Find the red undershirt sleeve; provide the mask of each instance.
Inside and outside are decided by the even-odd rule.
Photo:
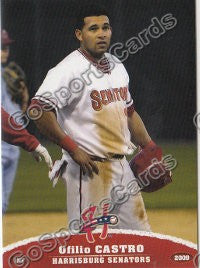
[[[39,144],[40,144],[38,140],[25,129],[23,129],[21,125],[16,124],[14,118],[11,116],[1,107],[2,125],[2,140],[10,144],[22,147],[24,149],[29,152],[34,151]]]

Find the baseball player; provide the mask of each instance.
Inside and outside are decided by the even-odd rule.
[[[14,119],[1,107],[2,129],[2,139],[5,144],[19,146],[26,150],[26,151],[31,152],[33,156],[38,162],[42,160],[43,157],[44,159],[47,164],[49,168],[52,168],[52,161],[50,156],[46,148],[42,146],[38,140],[25,129],[20,129],[21,126],[16,124]],[[9,198],[12,191],[12,187],[8,187],[7,180],[6,174],[3,169],[2,179],[3,197],[3,206],[2,204],[3,210],[3,214],[5,213],[9,202]],[[6,163],[2,161],[5,161],[5,157],[1,160],[3,164]],[[4,152],[2,152],[3,156]],[[11,186],[10,183],[9,186]]]
[[[13,117],[11,116],[1,107],[2,128],[2,140],[10,144],[22,147],[25,150],[32,153],[33,156],[38,162],[42,160],[42,156],[50,169],[52,168],[52,160],[46,148],[42,146],[38,140],[25,129],[21,128],[21,125],[16,124],[16,123]]]
[[[11,94],[11,81],[14,85],[15,80],[13,78],[17,77],[15,72],[17,65],[12,63],[12,65],[15,69],[9,69],[7,64],[9,55],[9,47],[13,40],[9,36],[6,30],[1,30],[1,60],[2,66],[1,73],[2,71],[1,88],[1,102],[2,108],[1,107],[2,116],[2,210],[3,214],[6,212],[9,202],[10,195],[12,191],[20,153],[19,149],[16,145],[20,146],[26,150],[32,152],[36,160],[40,160],[40,157],[43,156],[50,167],[51,163],[51,159],[47,151],[43,146],[39,144],[39,141],[25,130],[14,130],[20,128],[18,126],[12,128],[10,124],[9,126],[8,120],[10,117],[9,115],[24,111],[27,109],[28,101],[28,91],[24,83],[21,80],[20,83],[19,92],[16,92],[15,96]],[[13,120],[12,126],[16,125]]]
[[[2,140],[2,174],[3,186],[2,190],[3,190],[2,196],[3,204],[3,213],[5,213],[9,202],[10,193],[12,192],[13,185],[18,164],[18,160],[19,158],[20,152],[18,147],[7,143]],[[12,96],[9,92],[8,86],[4,78],[2,76],[1,83],[1,104],[5,111],[11,114],[16,112],[21,111],[20,105],[13,100]],[[9,36],[6,30],[1,30],[1,62],[2,66],[1,71],[2,75],[4,72],[4,68],[6,67],[8,59],[10,52],[10,45],[13,41]],[[26,109],[28,101],[28,99],[25,106]]]
[[[30,112],[33,119],[37,110],[42,110],[42,116],[34,122],[43,134],[63,149],[63,160],[67,161],[67,165],[62,174],[66,186],[67,198],[67,209],[69,222],[76,219],[80,219],[83,211],[92,205],[99,205],[102,200],[110,197],[111,190],[120,185],[127,186],[129,182],[135,179],[125,156],[133,153],[135,147],[133,143],[144,148],[154,145],[139,115],[134,109],[133,101],[129,92],[129,76],[123,64],[113,55],[106,52],[109,48],[112,31],[107,11],[99,7],[91,5],[83,8],[78,18],[75,33],[76,37],[80,43],[80,47],[71,53],[49,71],[47,75],[32,101]],[[126,201],[115,207],[112,213],[118,216],[118,223],[117,228],[141,230],[149,231],[150,229],[141,193],[129,196]]]

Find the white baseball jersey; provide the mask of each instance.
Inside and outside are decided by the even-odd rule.
[[[83,175],[79,165],[64,151],[62,161],[67,159],[67,166],[63,172],[62,177],[66,185],[68,221],[79,220],[84,210],[88,208],[94,203],[98,207],[103,199],[111,198],[110,192],[118,185],[123,185],[126,189],[131,181],[135,179],[132,171],[125,157],[120,159],[111,157],[115,154],[125,155],[133,152],[133,145],[130,140],[130,134],[127,123],[127,108],[133,105],[133,101],[128,90],[129,78],[123,64],[110,54],[106,53],[104,60],[110,62],[110,72],[102,72],[109,71],[102,67],[100,72],[97,65],[81,50],[76,50],[69,55],[54,68],[49,71],[44,81],[38,91],[35,98],[39,98],[43,101],[51,105],[54,103],[57,114],[57,119],[61,127],[83,150],[92,155],[104,158],[110,158],[102,162],[96,161],[99,172],[92,177],[88,174]],[[115,205],[115,209],[111,212],[118,216],[119,223],[116,228],[120,228],[142,230],[150,230],[144,205],[141,194],[137,192],[136,194],[132,195],[120,205]]]
[[[115,57],[109,53],[105,53],[106,57],[111,64],[111,71],[108,73],[104,73],[96,68],[87,56],[83,54],[81,50],[75,50],[60,62],[60,63],[50,70],[36,94],[35,98],[39,98],[43,101],[49,104],[54,103],[56,104],[57,119],[61,127],[78,145],[81,148],[91,155],[102,157],[109,157],[115,154],[119,154],[124,155],[132,153],[134,147],[130,140],[130,134],[127,123],[127,116],[126,111],[129,106],[134,105],[128,89],[129,77],[123,64]]]

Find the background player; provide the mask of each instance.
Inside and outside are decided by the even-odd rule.
[[[10,144],[22,147],[25,151],[32,152],[33,157],[37,160],[35,161],[40,161],[42,160],[42,156],[50,169],[52,168],[52,161],[50,156],[46,148],[42,146],[38,140],[25,129],[20,129],[20,125],[17,125],[12,117],[1,107],[2,128],[2,140]]]
[[[66,185],[67,195],[68,220],[79,219],[83,210],[93,204],[98,205],[102,199],[108,197],[112,188],[118,185],[126,185],[135,178],[124,156],[133,153],[134,148],[132,141],[143,148],[147,148],[154,145],[140,117],[134,109],[133,101],[128,90],[129,77],[123,65],[113,56],[106,52],[109,46],[112,33],[108,15],[106,11],[95,6],[84,7],[78,18],[75,33],[77,38],[80,42],[80,48],[70,54],[54,68],[50,70],[32,102],[32,114],[34,118],[34,105],[43,107],[47,104],[52,107],[52,111],[43,111],[42,117],[34,122],[43,134],[64,149],[63,158],[67,160],[68,164],[63,174]],[[145,230],[150,230],[141,194],[139,193],[116,207],[112,213],[116,214],[119,219],[118,228]],[[82,76],[89,70],[92,83],[81,80]],[[114,68],[110,68],[115,58]],[[52,96],[46,97],[47,92]]]
[[[10,194],[12,190],[16,172],[18,164],[19,155],[20,153],[19,148],[15,146],[2,141],[2,173],[3,189],[2,187],[3,192],[2,196],[3,202],[3,213],[5,213],[8,205]],[[21,102],[21,106],[14,100],[12,95],[10,94],[8,85],[2,76],[1,83],[1,104],[5,111],[10,114],[14,114],[16,112],[21,111],[21,109],[26,110],[28,103],[28,91],[26,87],[23,87],[22,93],[20,98]],[[8,58],[10,54],[10,44],[14,42],[9,36],[6,30],[1,30],[1,61],[2,67],[1,72],[3,76],[4,71],[4,67],[8,64]]]
[[[20,82],[20,87],[14,96],[10,93],[12,92],[8,80],[4,79],[5,70],[7,67],[8,59],[10,52],[9,47],[13,40],[11,40],[6,30],[1,30],[1,59],[2,67],[1,71],[3,76],[1,80],[1,90],[2,116],[2,140],[2,190],[2,204],[3,214],[6,212],[9,202],[10,195],[12,191],[13,186],[16,172],[18,164],[19,154],[19,148],[14,145],[18,145],[27,150],[33,152],[34,157],[39,160],[41,154],[44,158],[50,167],[52,165],[50,157],[46,149],[39,142],[36,138],[29,134],[26,130],[16,131],[12,129],[7,120],[9,119],[7,112],[10,114],[13,114],[17,112],[25,112],[27,108],[28,102],[29,97],[27,88],[24,82]],[[11,70],[11,74],[15,75],[14,70]]]

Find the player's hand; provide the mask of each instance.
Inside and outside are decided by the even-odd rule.
[[[90,177],[91,176],[93,175],[93,172],[97,174],[99,173],[99,170],[96,164],[85,151],[78,147],[71,153],[70,154],[73,160],[81,166],[84,176],[88,171]]]
[[[40,144],[36,147],[35,151],[32,152],[33,157],[39,162],[43,160],[42,159],[43,157],[45,161],[49,168],[50,170],[53,166],[53,163],[51,157],[48,152],[47,149]]]

